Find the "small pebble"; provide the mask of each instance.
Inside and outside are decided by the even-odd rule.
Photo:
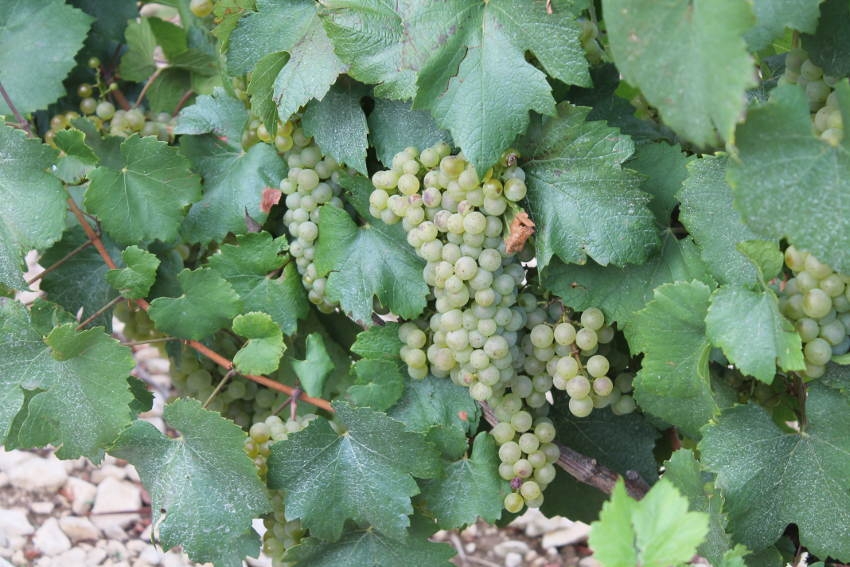
[[[89,540],[93,541],[99,538],[101,534],[100,530],[87,518],[75,516],[64,516],[59,519],[59,525],[62,530],[70,539],[74,543]]]
[[[55,518],[49,518],[38,529],[33,537],[33,542],[36,548],[42,553],[49,556],[58,555],[70,549],[72,543],[61,529],[58,522]]]
[[[517,540],[508,540],[496,544],[493,548],[493,552],[500,557],[506,557],[508,553],[516,553],[521,556],[528,552],[530,548],[525,542]]]
[[[505,567],[520,567],[523,563],[523,557],[519,553],[513,552],[509,552],[505,555],[505,559],[504,563]]]
[[[72,511],[78,515],[85,515],[91,510],[97,491],[97,487],[91,483],[76,477],[70,477],[64,487],[70,496]]]
[[[25,460],[12,469],[7,471],[11,484],[18,488],[29,491],[56,491],[64,485],[68,477],[66,470],[61,461],[51,454],[46,458],[33,458]]]
[[[29,505],[30,510],[35,513],[42,515],[46,515],[51,513],[55,507],[55,503],[48,501],[42,501],[40,502],[34,502]]]

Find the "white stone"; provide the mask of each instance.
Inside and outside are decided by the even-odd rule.
[[[91,565],[87,563],[88,555],[85,549],[78,548],[74,548],[54,558],[51,564],[57,567],[65,567],[75,565]]]
[[[139,512],[134,512],[142,507],[141,492],[138,486],[132,483],[108,477],[98,485],[94,503],[91,511],[93,523],[105,532],[111,526],[126,527],[140,518]],[[126,512],[122,513],[110,514],[112,512]]]
[[[24,462],[31,459],[37,458],[34,454],[19,450],[6,451],[0,446],[0,470],[7,473],[12,469],[20,465]]]
[[[73,512],[78,515],[86,515],[92,508],[97,491],[97,487],[93,484],[81,479],[74,477],[70,477],[65,486],[65,490],[69,495]]]
[[[29,491],[56,491],[64,485],[68,477],[64,465],[53,454],[45,458],[35,458],[27,459],[7,471],[11,484],[18,488]]]
[[[4,560],[1,556],[0,559],[0,567],[15,567],[5,559]]]
[[[79,469],[84,469],[90,465],[90,461],[86,457],[82,457],[72,460],[66,460],[62,461],[66,471],[70,474]]]
[[[99,484],[107,478],[114,478],[118,480],[123,480],[126,476],[125,468],[114,465],[104,465],[91,472],[91,481],[95,484]]]
[[[170,369],[170,365],[168,359],[159,357],[150,359],[145,363],[146,368],[150,374],[167,374]]]
[[[54,510],[55,506],[54,502],[46,501],[39,502],[35,502],[31,503],[29,507],[31,511],[37,514],[44,515],[50,514]]]
[[[59,526],[58,521],[54,518],[48,518],[38,529],[33,537],[33,542],[36,548],[46,555],[52,556],[60,554],[71,549],[71,542]]]
[[[139,559],[145,562],[150,565],[158,565],[161,563],[164,553],[151,544],[146,544],[144,549],[139,553]]]
[[[87,540],[97,540],[101,535],[100,531],[88,518],[73,516],[64,516],[59,519],[59,524],[61,529],[70,539],[74,543]]]
[[[104,549],[108,557],[114,561],[122,561],[128,559],[129,554],[123,543],[115,540],[109,540],[104,544]]]
[[[8,476],[5,472],[0,472],[0,488],[3,488],[11,484]]]
[[[520,567],[523,562],[523,558],[521,554],[514,552],[510,552],[505,555],[505,559],[504,563],[505,567]]]
[[[125,468],[126,478],[131,481],[136,483],[140,483],[141,481],[140,477],[136,468],[132,464],[128,464]]]
[[[126,532],[122,529],[120,525],[116,524],[107,524],[103,529],[104,536],[110,539],[122,542],[128,540],[129,537]]]
[[[15,536],[24,536],[32,534],[35,530],[28,520],[27,515],[27,510],[18,508],[12,509],[0,509],[0,533],[10,539]]]
[[[126,543],[126,547],[131,554],[137,554],[141,552],[147,545],[144,541],[136,539],[132,539]]]
[[[134,356],[137,361],[146,361],[161,358],[160,352],[156,347],[150,346],[143,346],[134,352]]]
[[[591,556],[580,559],[578,563],[578,567],[603,567],[603,564]]]
[[[494,553],[501,557],[506,557],[508,553],[513,552],[518,554],[521,556],[529,551],[529,546],[525,542],[517,540],[507,540],[495,545],[493,549]]]
[[[87,554],[87,565],[98,565],[102,563],[107,557],[107,553],[104,549],[100,548],[94,548],[89,550]]]
[[[590,526],[582,522],[574,522],[571,526],[555,530],[544,534],[542,540],[541,544],[543,548],[561,547],[581,542],[586,540],[589,534]]]

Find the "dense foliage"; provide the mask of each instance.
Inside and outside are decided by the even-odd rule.
[[[7,448],[55,447],[60,458],[102,459],[106,452],[134,463],[151,495],[155,536],[164,548],[180,545],[195,560],[233,566],[264,549],[278,566],[448,566],[453,549],[427,540],[437,529],[461,528],[479,519],[504,523],[528,506],[594,523],[589,544],[606,567],[690,564],[770,566],[792,561],[850,562],[850,138],[845,144],[843,122],[850,121],[850,5],[844,0],[783,2],[734,0],[457,0],[390,2],[382,0],[31,0],[0,5],[0,312],[0,441]],[[133,371],[132,345],[157,344],[170,359],[179,397],[165,406],[165,434],[138,417],[151,408],[152,395]],[[25,255],[36,249],[41,271],[25,282]],[[43,295],[25,304],[20,293],[37,282]],[[256,517],[266,518],[263,542],[250,525]],[[111,333],[114,316],[124,323],[122,335]]]

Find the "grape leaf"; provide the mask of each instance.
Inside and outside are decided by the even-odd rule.
[[[384,325],[380,325],[374,326],[363,331],[358,334],[354,343],[351,347],[351,351],[364,358],[373,359],[379,359],[400,360],[399,352],[404,343],[398,337],[399,324],[390,322]]]
[[[394,405],[401,397],[405,388],[405,378],[402,372],[400,361],[395,361],[379,359],[364,359],[356,362],[353,366],[357,379],[348,389],[349,397],[355,405],[369,407],[381,411],[385,411]]]
[[[735,248],[737,243],[759,237],[745,225],[739,213],[734,209],[732,192],[725,179],[726,159],[707,156],[702,159],[692,161],[688,167],[688,176],[678,196],[681,201],[680,219],[701,249],[703,259],[719,283],[749,285],[756,284],[760,280],[755,266]]]
[[[707,335],[715,346],[720,347],[730,362],[736,365],[742,372],[768,384],[773,382],[777,365],[784,370],[805,370],[800,336],[789,321],[781,315],[776,295],[771,291],[753,291],[738,287],[723,287],[714,292],[705,322]]]
[[[325,155],[329,155],[340,163],[348,165],[364,175],[368,175],[366,164],[368,125],[359,101],[363,92],[361,88],[351,88],[345,89],[336,87],[329,90],[322,100],[311,102],[303,113],[302,125],[306,134],[313,137]]]
[[[216,88],[211,95],[202,95],[197,98],[194,104],[181,110],[174,133],[179,134],[200,135],[210,133],[223,138],[234,148],[241,148],[241,137],[245,124],[248,119],[248,113],[242,101],[230,96],[222,88]]]
[[[334,363],[327,352],[321,333],[310,333],[306,340],[306,358],[302,360],[292,360],[292,366],[304,390],[309,396],[320,397],[326,380],[335,367]]]
[[[328,276],[326,294],[331,301],[338,301],[345,312],[356,322],[363,324],[372,324],[373,296],[393,312],[405,318],[417,317],[425,307],[428,289],[421,277],[422,261],[404,241],[399,239],[398,227],[389,227],[377,219],[358,228],[346,211],[332,207],[322,207],[319,223],[319,234],[315,262],[320,276]]]
[[[321,100],[341,72],[345,72],[345,67],[336,55],[318,16],[316,3],[310,0],[286,0],[282,1],[258,0],[257,11],[244,16],[231,35],[228,53],[228,65],[232,74],[242,74],[248,72],[266,55],[278,52],[288,52],[289,58],[277,75],[274,84],[273,95],[281,120],[286,120],[301,107],[313,99]]]
[[[444,466],[444,476],[422,482],[422,496],[429,511],[434,514],[438,527],[442,529],[458,528],[474,523],[479,517],[488,522],[493,523],[501,517],[504,498],[510,490],[507,481],[502,480],[498,473],[499,460],[495,441],[488,432],[481,432],[475,437],[471,454]]]
[[[21,303],[0,297],[0,349],[4,354],[0,360],[0,439],[6,439],[17,414],[16,443],[6,443],[9,449],[15,444],[24,448],[54,444],[60,458],[67,459],[85,456],[99,463],[106,449],[130,423],[133,418],[129,406],[134,400],[126,378],[135,365],[131,351],[104,333],[102,329],[92,329],[79,332],[75,330],[76,322],[62,323],[52,329],[43,312],[31,315]],[[29,398],[24,407],[25,393]]]
[[[120,244],[129,244],[141,241],[157,239],[167,242],[175,239],[185,214],[184,208],[201,197],[201,186],[199,177],[190,170],[189,163],[176,149],[152,137],[140,137],[134,134],[121,143],[123,163],[119,170],[104,165],[92,171],[89,175],[91,182],[85,194],[85,206],[92,213],[98,216],[108,234]]]
[[[140,20],[128,22],[125,34],[127,49],[122,56],[119,69],[121,77],[127,80],[138,82],[144,82],[156,69],[156,64],[154,60],[154,51],[157,46],[157,41],[150,24],[150,18],[141,18]]]
[[[268,374],[274,372],[279,366],[285,347],[281,330],[268,314],[260,312],[247,312],[234,318],[232,326],[234,333],[247,338],[248,342],[237,352],[233,359],[234,366],[242,374]]]
[[[74,66],[74,56],[82,47],[93,19],[82,11],[67,5],[62,0],[33,0],[25,2],[3,2],[0,6],[0,81],[16,109],[23,115],[44,108],[66,93],[62,82]],[[0,97],[0,115],[10,115],[11,111],[5,100]]]
[[[163,415],[165,422],[181,434],[177,439],[167,438],[148,422],[137,421],[121,435],[110,453],[132,463],[137,469],[144,485],[151,495],[154,525],[158,528],[160,542],[165,550],[179,544],[194,562],[212,561],[221,566],[241,566],[243,558],[248,555],[256,556],[259,551],[259,538],[252,528],[251,520],[271,509],[267,493],[243,447],[246,435],[238,426],[214,412],[203,409],[197,400],[179,399],[166,405]]]
[[[734,193],[736,207],[753,230],[769,238],[787,238],[797,247],[810,251],[823,261],[844,273],[850,272],[850,228],[845,221],[845,212],[850,206],[850,138],[835,148],[813,134],[807,98],[803,89],[795,85],[775,87],[769,101],[750,110],[745,124],[740,126],[736,135],[740,159],[728,162],[727,177]],[[836,94],[845,120],[850,124],[850,86],[845,79],[836,85]],[[776,167],[777,156],[781,156],[783,167]],[[788,203],[794,203],[793,210],[788,209]]]
[[[246,311],[261,311],[269,314],[285,335],[291,335],[297,330],[298,320],[306,317],[309,309],[309,305],[298,274],[293,263],[288,262],[285,252],[287,245],[285,237],[272,238],[271,234],[264,232],[251,233],[238,236],[235,244],[223,244],[218,253],[208,259],[208,265],[230,283],[242,301]],[[269,277],[272,273],[283,268],[279,277]]]
[[[438,447],[444,457],[453,460],[459,459],[466,452],[468,445],[467,437],[472,435],[477,429],[480,416],[480,408],[469,395],[467,388],[455,384],[448,380],[429,376],[421,380],[408,380],[402,399],[387,413],[391,417],[404,423],[408,430],[423,434]]]
[[[316,8],[310,3],[297,0],[257,0],[256,11],[245,12],[230,36],[227,54],[228,71],[233,75],[249,74],[261,58],[271,53],[288,50],[302,37],[314,16]]]
[[[305,429],[272,446],[268,461],[269,487],[286,490],[285,505],[288,518],[299,518],[312,535],[327,540],[337,540],[342,533],[344,521],[368,522],[376,529],[393,538],[404,538],[409,522],[408,516],[414,512],[409,498],[420,491],[412,477],[432,478],[440,472],[436,451],[421,435],[404,431],[403,425],[381,413],[365,408],[354,408],[344,403],[335,402],[336,417],[347,430],[344,435],[337,434],[325,419],[316,419]]]
[[[758,240],[749,240],[738,242],[735,247],[742,254],[754,265],[758,274],[761,282],[768,282],[779,275],[780,271],[784,268],[784,254],[779,248],[778,243],[774,241]]]
[[[589,543],[594,551],[594,556],[607,567],[631,567],[638,565],[645,567],[663,567],[689,562],[708,531],[708,514],[688,510],[688,500],[668,481],[663,479],[654,485],[641,501],[635,501],[627,495],[623,481],[618,480],[609,502],[604,505],[599,520],[591,525]]]
[[[637,311],[643,308],[652,297],[652,290],[665,283],[695,280],[712,281],[697,249],[690,237],[679,241],[669,230],[663,234],[661,248],[646,263],[619,268],[615,266],[604,267],[592,262],[584,265],[565,264],[555,258],[543,273],[544,285],[564,300],[565,304],[581,311],[591,307],[597,307],[603,310],[607,322],[618,322],[622,327],[629,324]]]
[[[359,529],[345,532],[337,542],[327,543],[312,537],[304,539],[297,545],[286,550],[285,561],[316,567],[397,567],[401,565],[444,567],[451,567],[453,564],[447,560],[456,554],[448,544],[440,544],[412,536],[401,538],[390,538],[373,529]]]
[[[69,129],[56,132],[53,138],[56,148],[60,150],[60,156],[56,163],[56,169],[55,173],[63,182],[74,185],[81,183],[92,169],[97,165],[98,157],[90,147],[86,145],[84,133],[76,129]]]
[[[370,141],[376,152],[379,160],[387,167],[391,167],[393,156],[407,147],[415,147],[420,150],[430,147],[439,142],[451,143],[451,136],[444,130],[440,130],[428,112],[418,110],[413,110],[409,102],[393,101],[377,98],[374,102],[374,107],[367,119],[370,133]]]
[[[129,299],[137,299],[146,297],[156,278],[157,269],[161,261],[153,254],[134,245],[122,250],[122,258],[127,268],[111,270],[106,274],[106,279],[111,286],[119,291],[122,296]]]
[[[117,291],[109,285],[106,278],[109,268],[94,247],[88,247],[72,256],[42,278],[41,289],[47,293],[50,300],[62,306],[71,313],[79,313],[84,320],[118,296]],[[74,226],[63,234],[62,239],[43,254],[40,260],[45,266],[51,266],[87,242],[88,238],[80,226]],[[112,258],[118,258],[121,250],[108,238],[101,235],[101,240]],[[107,330],[112,330],[112,317],[108,311],[93,320],[93,324],[105,326]]]
[[[181,228],[181,234],[191,242],[207,242],[221,239],[229,232],[240,234],[247,232],[245,214],[260,223],[264,222],[268,215],[261,209],[262,191],[267,187],[277,187],[287,170],[285,165],[273,147],[263,143],[254,144],[247,152],[242,151],[239,138],[224,141],[210,135],[181,137],[180,148],[187,155],[204,179],[204,195],[189,211]]]
[[[819,12],[818,7],[822,0],[754,0],[753,8],[756,19],[756,25],[750,28],[744,35],[750,50],[754,52],[759,51],[769,46],[773,39],[782,36],[786,27],[806,33],[814,33],[818,23]]]
[[[813,63],[823,68],[824,74],[842,78],[850,73],[850,41],[846,33],[847,26],[850,21],[850,9],[845,1],[838,0],[827,0],[820,5],[820,18],[815,35],[802,35],[802,46],[807,52]]]
[[[696,549],[699,555],[709,560],[711,565],[722,565],[723,555],[734,548],[729,535],[726,531],[728,520],[723,510],[724,500],[723,496],[713,485],[713,475],[703,472],[692,451],[688,449],[678,449],[665,463],[664,478],[672,483],[688,500],[690,510],[708,514],[709,520],[708,532],[704,542]]]
[[[98,35],[111,40],[124,41],[124,32],[129,20],[135,18],[138,14],[138,6],[134,0],[70,0],[70,4],[83,10],[88,14],[97,17],[92,24],[91,36]],[[105,4],[110,9],[104,9]]]
[[[560,11],[548,14],[543,4],[529,4],[520,0],[493,0],[481,4],[456,0],[429,8],[421,17],[430,23],[420,33],[432,33],[438,22],[444,24],[440,44],[419,72],[415,107],[430,109],[439,125],[447,129],[480,174],[498,161],[501,154],[529,124],[528,110],[551,115],[555,114],[555,103],[545,74],[525,59],[526,52],[531,52],[549,75],[567,84],[590,85],[587,63],[578,39],[580,26],[568,12]]]
[[[209,76],[214,74],[218,71],[216,58],[209,53],[190,45],[188,35],[191,31],[158,18],[150,18],[149,22],[158,44],[161,48],[171,69],[188,71],[194,74]]]
[[[672,145],[665,142],[640,144],[636,147],[634,157],[624,164],[629,168],[637,171],[647,176],[641,184],[641,189],[653,197],[648,206],[654,212],[659,228],[664,229],[670,226],[672,212],[678,202],[676,195],[687,176],[687,167],[692,158],[686,157],[679,145]]]
[[[622,416],[616,416],[608,409],[595,410],[589,417],[577,418],[568,412],[559,412],[553,420],[557,428],[557,439],[567,446],[622,474],[632,471],[639,473],[644,480],[651,484],[658,479],[657,464],[653,452],[659,433],[643,416],[633,413]]]
[[[258,61],[252,73],[246,90],[251,96],[251,104],[252,110],[261,120],[270,134],[275,137],[277,131],[278,119],[277,106],[273,99],[274,82],[283,67],[289,59],[289,55],[285,52],[270,53]]]
[[[229,283],[209,267],[195,270],[184,269],[177,276],[184,294],[176,298],[160,297],[152,301],[148,313],[158,329],[173,336],[197,340],[201,339],[228,325],[231,319],[242,311],[242,304],[237,294]]]
[[[66,194],[60,181],[46,172],[57,155],[54,150],[34,139],[28,139],[23,131],[13,129],[3,124],[0,128],[0,145],[3,149],[3,157],[0,161],[0,283],[14,289],[23,289],[26,285],[23,279],[23,256],[31,249],[42,249],[48,247],[60,238],[65,227]]]
[[[654,290],[654,299],[636,314],[627,333],[632,352],[644,352],[642,366],[634,381],[635,399],[642,409],[678,427],[687,435],[698,439],[700,427],[710,420],[717,409],[710,389],[708,363],[711,346],[706,336],[704,319],[709,306],[710,289],[702,282],[666,284]]]
[[[522,166],[526,173],[529,211],[538,228],[535,237],[538,266],[543,270],[555,254],[567,263],[584,263],[588,256],[604,266],[610,263],[620,266],[629,263],[642,264],[659,244],[654,216],[647,205],[651,197],[638,189],[640,178],[621,166],[633,153],[633,144],[628,138],[601,122],[585,122],[589,108],[561,107],[560,117],[547,121],[541,136],[527,141],[529,160]]]
[[[787,524],[795,523],[799,531],[800,543],[815,555],[845,561],[850,560],[850,540],[847,536],[847,527],[850,523],[850,485],[846,472],[850,466],[850,440],[846,434],[850,425],[850,405],[844,394],[814,382],[809,384],[805,410],[806,420],[800,432],[787,432],[776,425],[767,411],[753,403],[724,410],[716,422],[705,428],[699,447],[704,466],[717,473],[717,484],[725,491],[731,528],[737,540],[755,550],[762,550],[781,536]],[[742,443],[742,433],[747,440]]]
[[[746,0],[701,0],[685,3],[674,0],[604,0],[603,6],[611,52],[617,66],[625,80],[639,88],[649,103],[658,109],[663,122],[700,147],[715,145],[721,140],[733,141],[735,125],[742,117],[746,103],[746,89],[756,85],[752,59],[741,36],[749,29],[754,20],[751,7]]]

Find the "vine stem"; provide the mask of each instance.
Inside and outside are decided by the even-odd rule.
[[[134,108],[138,108],[145,96],[148,90],[161,74],[166,67],[158,67],[154,72],[148,79],[145,83],[140,93],[132,107]]]
[[[98,317],[104,313],[115,305],[125,299],[119,295],[114,298],[109,302],[80,323],[76,328],[77,332],[83,329]]]
[[[30,285],[43,278],[43,277],[59,267],[74,256],[81,252],[93,244],[88,240],[42,271],[25,282]]]
[[[622,476],[614,471],[600,464],[594,459],[578,452],[560,443],[556,442],[561,454],[557,465],[577,480],[610,495],[613,491],[616,481]],[[645,496],[650,487],[646,481],[635,471],[628,471],[623,477],[628,494],[638,500]],[[495,426],[498,421],[489,405],[485,403],[480,403],[485,419],[491,426]]]
[[[18,122],[20,127],[29,135],[33,136],[29,122],[26,120],[15,106],[2,83],[0,81],[0,94]]]
[[[107,266],[112,269],[118,269],[97,233],[86,220],[84,213],[69,196],[68,203],[70,209]],[[233,362],[199,342],[194,340],[184,340],[183,342],[199,353],[214,361],[215,363],[229,371],[233,369]],[[244,377],[269,388],[292,396],[297,389],[264,376],[239,373]],[[329,402],[323,399],[310,397],[302,394],[298,399],[331,413],[335,412]],[[149,303],[143,299],[138,299],[134,302],[146,312],[149,308]]]

